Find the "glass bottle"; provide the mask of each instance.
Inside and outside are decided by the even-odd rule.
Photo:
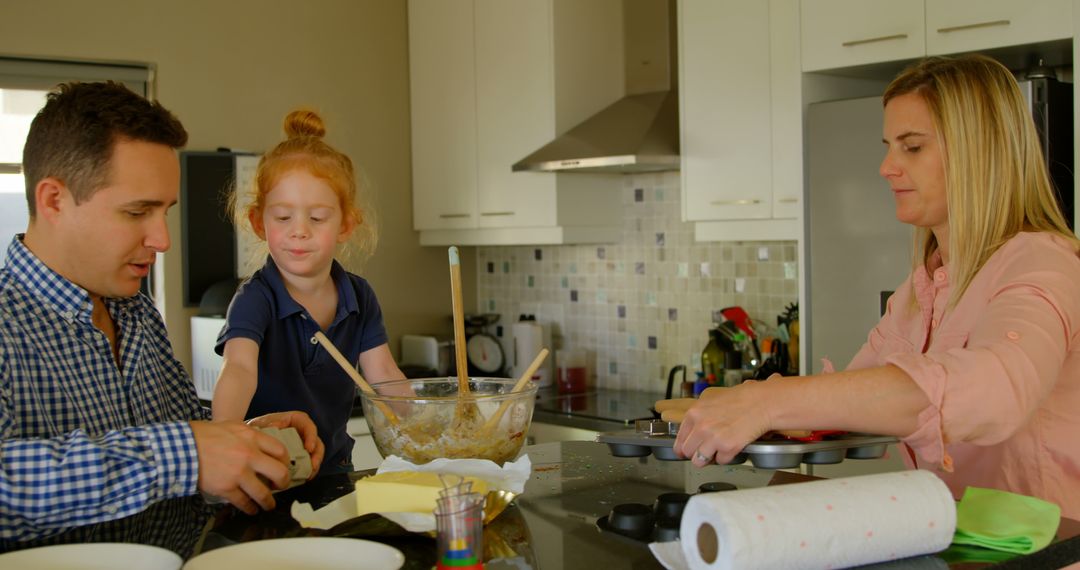
[[[724,369],[724,350],[721,343],[720,332],[716,329],[709,330],[709,340],[702,352],[702,371],[706,377],[713,374],[713,377],[721,377]]]

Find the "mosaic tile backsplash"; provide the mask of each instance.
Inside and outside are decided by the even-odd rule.
[[[700,366],[700,355],[719,309],[741,305],[753,319],[775,326],[777,315],[798,298],[796,242],[694,242],[692,224],[680,220],[680,182],[677,172],[626,176],[622,196],[624,227],[620,243],[597,245],[478,247],[478,306],[482,312],[502,314],[498,331],[510,364],[514,364],[510,326],[522,314],[534,314],[539,322],[551,324],[554,347],[587,349],[597,386],[662,393],[669,368],[683,363],[691,372]]]

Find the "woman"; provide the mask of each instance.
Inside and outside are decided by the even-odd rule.
[[[799,378],[780,378],[706,391],[700,400],[658,402],[665,418],[683,422],[674,449],[698,465],[725,462],[766,431],[782,429],[835,429],[896,435],[906,444],[908,466],[935,469],[958,498],[967,486],[989,487],[1035,496],[1059,504],[1065,517],[1080,518],[1080,336],[1080,243],[1069,229],[1054,198],[1030,116],[1012,74],[1000,64],[984,56],[928,59],[906,70],[891,83],[884,94],[886,155],[879,171],[893,190],[898,220],[917,226],[913,272],[889,301],[888,310],[846,370]]]

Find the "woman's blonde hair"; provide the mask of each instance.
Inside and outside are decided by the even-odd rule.
[[[950,278],[954,286],[949,305],[954,305],[992,254],[1007,241],[1021,231],[1045,231],[1065,237],[1080,251],[1080,242],[1068,227],[1055,197],[1032,117],[1011,72],[997,61],[981,55],[969,55],[955,58],[935,57],[925,59],[904,71],[890,83],[883,96],[883,106],[898,96],[912,93],[921,97],[929,108],[943,156],[949,231]],[[915,265],[925,265],[940,245],[930,228],[916,228],[915,239],[916,256]]]
[[[268,194],[286,173],[299,169],[327,182],[338,198],[344,224],[353,224],[351,237],[340,249],[337,256],[359,263],[373,252],[377,244],[377,226],[373,209],[361,206],[365,201],[358,188],[353,164],[350,158],[323,141],[326,131],[324,121],[316,112],[304,108],[289,112],[284,121],[285,139],[261,157],[257,169],[254,185],[247,189],[236,189],[230,202],[230,209],[236,226],[252,230],[250,219],[262,217]],[[242,207],[239,192],[247,192]]]

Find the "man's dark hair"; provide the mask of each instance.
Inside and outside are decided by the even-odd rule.
[[[45,177],[54,177],[66,184],[77,203],[85,202],[99,189],[107,184],[111,158],[117,140],[128,140],[163,144],[175,149],[186,145],[188,134],[178,119],[158,103],[149,101],[117,82],[93,83],[72,82],[59,85],[57,89],[48,94],[46,104],[33,120],[23,151],[23,165],[30,218],[35,218],[35,187]]]

